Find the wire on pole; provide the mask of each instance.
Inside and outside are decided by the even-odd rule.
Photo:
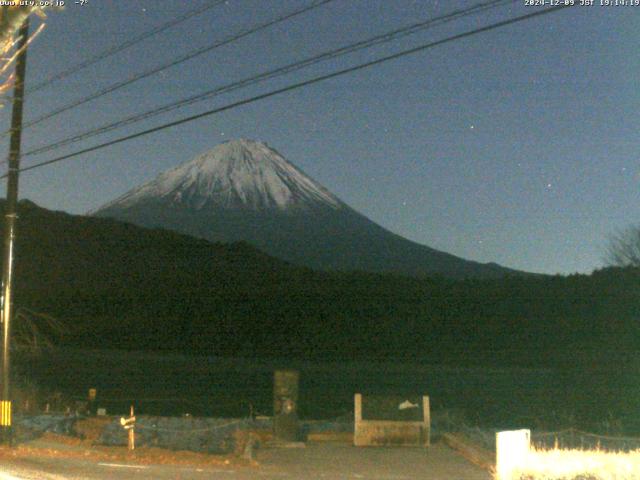
[[[47,87],[58,81],[80,72],[86,68],[127,49],[137,44],[146,39],[163,32],[191,18],[210,10],[219,5],[228,3],[228,0],[219,0],[191,10],[180,16],[128,40],[120,44],[109,48],[97,54],[46,79],[30,88],[26,89],[25,95],[28,95]]]
[[[506,26],[562,10],[572,5],[563,5],[557,7],[553,7],[523,15],[451,36],[390,55],[300,82],[232,103],[155,127],[86,148],[20,169],[21,172],[32,170],[63,161],[87,153],[95,151],[144,136],[232,109],[304,87],[338,77],[423,51],[441,45]],[[6,174],[0,177],[5,178]]]
[[[62,106],[24,124],[22,129],[27,129],[75,108],[114,92],[124,87],[173,67],[223,46],[235,42],[252,34],[310,11],[335,0],[318,0],[318,1],[280,16],[272,20],[258,24],[237,34],[227,37],[210,45],[196,49],[169,62],[144,71],[133,76],[125,80],[117,82],[68,104]],[[5,131],[0,136],[0,138],[6,136],[10,131]]]
[[[519,0],[493,0],[488,2],[477,4],[469,8],[457,10],[447,14],[419,22],[331,50],[326,51],[308,58],[237,81],[173,102],[164,105],[96,128],[90,129],[50,144],[38,147],[24,153],[23,157],[38,155],[99,135],[187,106],[213,98],[219,95],[227,93],[291,73],[327,60],[337,58],[364,49],[399,39],[408,35],[470,15],[510,3]]]

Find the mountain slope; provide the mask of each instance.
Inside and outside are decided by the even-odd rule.
[[[230,242],[245,241],[274,256],[301,265],[324,270],[356,270],[417,275],[439,274],[456,278],[471,277],[495,277],[517,272],[495,265],[469,261],[408,240],[385,229],[354,210],[303,173],[266,144],[244,139],[225,143],[202,155],[162,174],[92,213],[97,216],[114,218],[146,227],[161,227],[214,241]]]
[[[187,208],[196,211],[226,209],[258,211],[288,211],[319,207],[339,209],[343,206],[340,201],[323,187],[318,185],[275,151],[264,144],[242,139],[234,142],[227,142],[187,163],[180,165],[161,174],[154,180],[132,190],[99,210],[112,210],[118,208],[130,208],[136,205],[161,198],[165,204]]]

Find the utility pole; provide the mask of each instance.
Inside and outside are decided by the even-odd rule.
[[[13,273],[15,226],[17,215],[18,185],[22,126],[22,115],[24,99],[24,84],[25,78],[29,21],[27,16],[19,31],[19,38],[17,46],[19,53],[16,62],[11,128],[10,146],[8,159],[7,196],[5,204],[5,218],[2,281],[2,309],[0,319],[3,327],[2,352],[2,389],[0,401],[0,430],[2,442],[11,444],[12,438],[12,409],[10,377],[10,365],[11,323],[13,312],[12,298],[13,294]]]

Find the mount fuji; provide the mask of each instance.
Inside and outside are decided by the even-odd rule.
[[[484,264],[466,260],[408,240],[385,229],[351,208],[292,164],[267,144],[245,139],[222,143],[209,151],[160,175],[94,211],[89,215],[108,217],[146,227],[168,229],[213,241],[225,242],[244,241],[274,256],[296,264],[324,270],[387,272],[420,276],[439,274],[449,277],[497,277],[517,272],[492,263]]]

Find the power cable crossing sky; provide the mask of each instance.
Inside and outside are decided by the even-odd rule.
[[[98,145],[29,166],[20,168],[21,172],[32,170],[75,157],[83,154],[130,140],[202,118],[250,103],[293,90],[311,85],[315,83],[373,66],[430,48],[452,41],[458,40],[463,38],[514,23],[526,20],[557,11],[564,7],[555,7],[549,9],[518,17],[470,31],[461,33],[450,37],[389,56],[317,77],[276,90],[220,107],[189,117],[170,122],[151,129],[129,135]]]
[[[389,229],[412,240],[476,261],[493,261],[512,268],[551,273],[588,272],[601,266],[607,236],[639,219],[637,133],[638,95],[627,80],[640,71],[627,43],[618,40],[637,38],[640,8],[573,7],[547,16],[553,9],[525,8],[522,2],[395,2],[326,0],[317,2],[232,0],[225,2],[141,2],[82,7],[50,14],[45,32],[30,50],[27,80],[25,156],[80,145],[54,158],[24,166],[21,195],[45,207],[82,214],[177,163],[181,163],[229,138],[246,137],[267,141],[350,205]],[[113,130],[141,122],[141,130],[114,137]],[[200,111],[195,104],[220,98],[222,102]],[[108,137],[98,145],[82,144],[97,134]],[[148,123],[161,113],[168,118],[160,125]],[[83,162],[61,162],[82,154]],[[140,137],[157,132],[150,142]],[[37,168],[57,162],[55,169]]]
[[[188,97],[118,121],[98,128],[89,130],[69,138],[58,141],[52,144],[46,145],[24,153],[23,157],[44,153],[72,143],[100,134],[168,112],[181,107],[206,100],[222,93],[227,92],[278,76],[287,74],[302,68],[365,48],[392,41],[405,35],[409,35],[422,29],[431,27],[444,22],[452,21],[467,15],[476,14],[487,9],[514,2],[512,0],[494,0],[469,8],[455,11],[446,15],[420,22],[354,43],[316,55],[312,57],[229,84]],[[537,15],[545,12],[537,12],[529,15]]]

